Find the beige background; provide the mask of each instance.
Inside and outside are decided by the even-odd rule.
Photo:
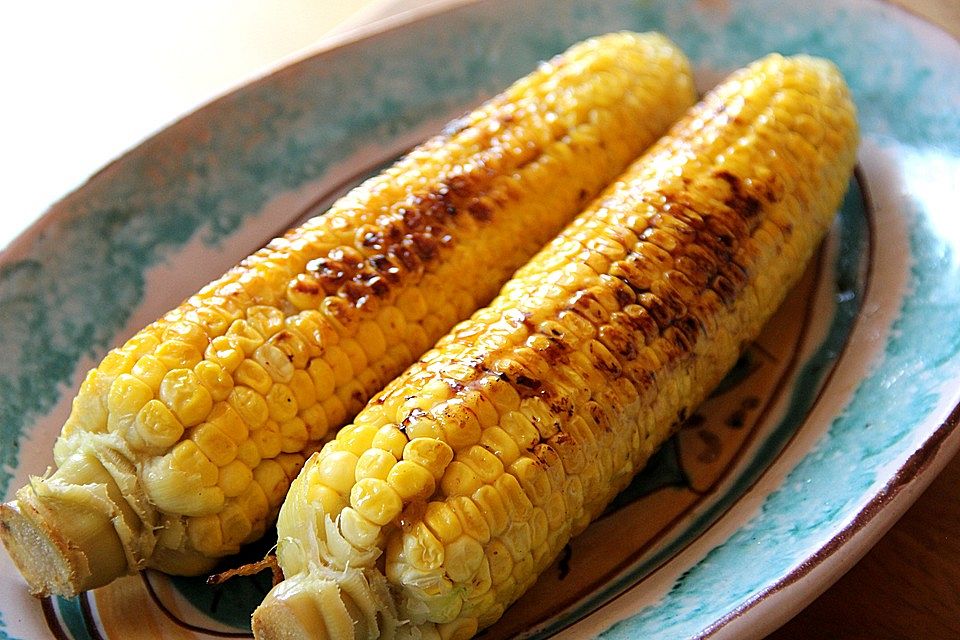
[[[5,89],[0,105],[0,174],[3,178],[0,230],[0,249],[41,214],[50,203],[74,188],[105,163],[194,107],[323,43],[323,39],[418,3],[408,0],[170,0],[160,3],[94,0],[74,3],[41,1],[6,3],[0,11],[0,69]],[[771,637],[781,640],[808,638],[960,638],[960,458],[954,460],[908,513],[864,560],[800,615]],[[890,0],[936,22],[960,39],[960,0]]]

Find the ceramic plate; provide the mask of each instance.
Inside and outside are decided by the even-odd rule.
[[[391,22],[231,93],[175,124],[118,160],[66,198],[0,256],[0,493],[8,498],[30,473],[41,473],[81,376],[103,353],[299,218],[322,209],[330,198],[456,115],[582,37],[618,29],[665,31],[689,53],[704,89],[729,71],[771,51],[812,53],[834,59],[850,81],[860,112],[863,135],[859,166],[829,237],[799,287],[725,382],[599,521],[571,545],[531,591],[485,637],[757,637],[781,624],[855,562],[906,508],[960,444],[955,426],[960,394],[960,225],[955,214],[960,171],[960,46],[943,33],[886,4],[862,0],[660,2],[639,0],[605,2],[492,0],[443,6],[440,13]],[[70,600],[30,598],[6,555],[0,554],[0,638],[248,637],[248,615],[268,586],[265,577],[238,580],[219,588],[148,572]]]

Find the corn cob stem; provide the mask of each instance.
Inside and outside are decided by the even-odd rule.
[[[729,369],[795,283],[830,224],[852,170],[858,137],[853,105],[839,72],[826,61],[773,55],[737,73],[712,92],[508,283],[491,305],[457,327],[380,394],[307,464],[289,492],[278,521],[278,558],[287,580],[275,587],[253,615],[253,630],[259,640],[295,640],[318,637],[466,638],[493,622],[530,586],[570,539],[596,517]]]
[[[585,42],[546,64],[337,202],[328,213],[277,239],[111,353],[85,378],[53,454],[61,468],[76,454],[105,470],[89,483],[65,468],[49,478],[36,478],[0,511],[2,538],[35,593],[72,593],[148,566],[176,574],[207,572],[214,560],[259,537],[274,518],[287,489],[306,459],[379,390],[451,327],[494,296],[499,286],[693,102],[692,84],[685,58],[662,36],[621,33]],[[82,512],[76,527],[68,521]]]

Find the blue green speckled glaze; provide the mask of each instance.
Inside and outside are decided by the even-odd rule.
[[[244,224],[261,219],[266,202],[321,177],[359,149],[376,146],[491,93],[528,71],[538,61],[589,35],[619,29],[662,30],[684,48],[700,71],[729,71],[771,51],[824,55],[838,63],[854,91],[864,137],[900,164],[925,162],[933,155],[956,172],[960,158],[960,46],[920,36],[917,24],[886,5],[866,0],[840,0],[711,2],[634,0],[595,2],[533,0],[519,4],[503,0],[469,6],[377,36],[376,47],[361,42],[305,61],[226,96],[146,142],[55,207],[42,231],[23,237],[0,263],[0,492],[7,495],[25,433],[58,403],[80,359],[102,355],[143,299],[149,270],[175,258],[188,242],[198,239],[214,251]],[[943,420],[944,382],[960,379],[960,272],[958,227],[945,226],[919,189],[904,178],[903,217],[909,230],[907,286],[880,357],[821,439],[737,531],[691,566],[657,602],[606,629],[605,638],[692,637],[746,604],[810,557],[812,540],[828,540],[850,521],[897,467]],[[0,640],[9,639],[8,624],[14,614],[0,603]],[[760,448],[754,464],[763,466],[779,447]],[[77,601],[61,601],[64,619],[77,610]],[[89,637],[76,619],[70,628],[77,638]]]

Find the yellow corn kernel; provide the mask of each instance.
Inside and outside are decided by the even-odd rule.
[[[524,491],[534,505],[539,506],[543,505],[549,497],[551,489],[549,479],[546,473],[538,462],[528,457],[521,457],[509,467],[509,473],[516,477]]]
[[[368,362],[374,362],[385,354],[387,347],[387,343],[384,337],[383,332],[376,322],[369,321],[360,322],[355,338],[356,342],[362,347],[367,358]]]
[[[197,474],[203,486],[211,487],[216,484],[219,474],[219,470],[199,448],[192,440],[182,440],[171,451],[170,467],[187,474]]]
[[[275,383],[267,393],[266,400],[271,419],[281,422],[287,421],[292,419],[297,415],[298,409],[296,400],[291,390],[287,385],[280,383]]]
[[[228,402],[217,402],[208,415],[207,422],[212,424],[235,442],[239,444],[247,439],[249,431],[241,416],[232,407]]]
[[[340,511],[338,521],[339,529],[350,544],[361,549],[374,546],[379,538],[381,527],[371,522],[354,509],[350,507],[345,507]]]
[[[455,450],[470,446],[479,442],[482,432],[479,420],[462,402],[450,401],[444,404],[442,415],[444,440]]]
[[[250,469],[254,468],[261,462],[261,457],[257,444],[251,439],[246,439],[238,445],[237,456],[237,460]]]
[[[315,388],[317,401],[322,401],[331,396],[335,388],[335,375],[333,370],[329,363],[323,358],[314,358],[310,362],[307,369]]]
[[[243,385],[237,385],[230,392],[227,401],[242,419],[249,429],[255,429],[265,424],[269,417],[269,410],[263,397],[251,388]]]
[[[155,334],[147,330],[145,330],[132,337],[125,342],[121,349],[125,353],[131,357],[137,359],[153,351],[160,345],[161,341]]]
[[[156,453],[163,451],[177,443],[184,432],[184,428],[171,411],[159,400],[154,399],[147,402],[138,413],[134,424],[137,432],[149,451]]]
[[[220,468],[218,478],[217,484],[223,492],[226,498],[231,498],[241,495],[246,489],[253,478],[251,468],[246,465],[243,461],[237,459]]]
[[[382,526],[387,524],[399,515],[403,507],[403,503],[399,495],[387,482],[374,478],[365,478],[356,482],[350,490],[350,504],[355,510],[372,523]]]
[[[483,485],[475,491],[472,497],[478,508],[487,521],[492,535],[497,536],[507,527],[510,522],[510,515],[499,493],[493,486],[487,485]]]
[[[520,451],[515,442],[504,430],[499,427],[491,427],[484,430],[479,444],[484,447],[498,458],[503,466],[508,466],[514,462],[520,455]]]
[[[506,580],[512,576],[513,568],[514,564],[512,555],[502,540],[498,538],[490,542],[487,547],[486,554],[489,564],[491,580],[494,585],[502,585]]]
[[[296,453],[282,453],[274,459],[281,467],[289,480],[295,479],[303,467],[306,458],[303,453],[298,452]]]
[[[428,504],[423,517],[423,521],[443,544],[448,544],[454,541],[463,534],[463,529],[456,514],[450,506],[443,502],[434,501]]]
[[[216,363],[205,360],[197,364],[194,368],[194,372],[201,383],[209,392],[212,398],[216,403],[226,399],[233,386],[233,380],[223,367]]]
[[[304,370],[298,369],[293,374],[288,384],[296,400],[297,405],[301,412],[305,409],[310,407],[316,403],[316,391],[309,374]]]
[[[131,371],[132,374],[149,386],[154,394],[158,392],[163,378],[167,372],[167,368],[153,355],[148,354],[140,357]]]
[[[329,346],[325,352],[323,358],[329,366],[332,371],[334,384],[338,387],[346,384],[352,380],[354,376],[354,371],[351,364],[349,356],[340,346]],[[318,386],[318,396],[323,396],[319,392],[320,390]]]
[[[428,309],[426,301],[419,289],[410,289],[404,291],[398,298],[396,302],[397,307],[403,315],[406,322],[416,322],[422,319],[426,316]]]
[[[502,463],[498,457],[479,445],[474,445],[467,449],[461,451],[457,454],[456,459],[469,466],[480,479],[483,483],[491,483],[497,480],[504,472],[504,468]]]
[[[338,396],[332,395],[323,401],[321,405],[328,419],[328,423],[333,425],[342,424],[346,421],[347,413],[343,403]]]
[[[528,418],[518,411],[511,411],[504,415],[499,426],[514,440],[519,450],[525,450],[530,449],[539,442],[539,434],[534,426]]]
[[[476,540],[469,536],[462,536],[444,546],[444,567],[449,578],[455,582],[465,582],[471,579],[481,567],[485,556],[483,548]]]
[[[284,326],[284,313],[275,307],[266,305],[251,306],[247,311],[247,321],[256,332],[265,339],[272,336],[281,330]]]
[[[390,470],[386,480],[404,502],[410,502],[416,500],[425,500],[433,494],[435,487],[435,479],[430,471],[416,463],[406,460],[401,460]]]
[[[303,451],[309,438],[309,433],[305,422],[300,417],[295,417],[280,424],[281,447],[281,451],[285,453],[294,453]]]
[[[445,442],[432,438],[412,438],[405,446],[403,452],[403,459],[413,462],[423,467],[433,474],[434,478],[438,480],[443,477],[453,458],[453,451]]]
[[[154,352],[154,356],[168,369],[191,369],[202,360],[202,352],[192,345],[176,339],[164,341]]]
[[[260,464],[253,470],[253,479],[260,486],[267,498],[268,503],[272,505],[280,504],[286,494],[290,481],[280,464],[272,460],[262,460]]]
[[[245,355],[242,349],[238,348],[230,339],[225,336],[218,336],[212,340],[204,353],[205,360],[218,364],[227,372],[232,374],[236,369],[245,359]]]
[[[237,446],[235,442],[212,424],[207,422],[193,429],[189,438],[194,441],[207,458],[216,465],[222,467],[235,459],[237,451]]]
[[[181,320],[167,325],[162,334],[162,341],[177,339],[192,346],[202,353],[206,348],[210,341],[206,331],[199,325],[193,322],[186,320]]]
[[[468,496],[473,494],[483,486],[482,480],[478,476],[470,467],[463,463],[455,460],[448,465],[441,480],[441,488],[444,494],[450,496]]]
[[[117,349],[109,351],[97,368],[100,374],[107,378],[111,378],[122,373],[129,372],[132,368],[136,361],[136,358],[130,354]]]
[[[329,432],[330,426],[323,408],[320,404],[314,404],[300,411],[300,416],[304,421],[308,428],[309,440],[313,442],[318,442],[323,440]]]
[[[282,447],[282,438],[278,424],[272,420],[266,422],[263,426],[250,432],[249,437],[252,442],[256,445],[260,457],[264,459],[271,459],[280,454]]]
[[[176,416],[185,427],[193,426],[200,423],[209,413],[213,405],[212,397],[207,389],[201,385],[196,375],[191,369],[173,369],[166,374],[161,384],[159,398]]]
[[[344,495],[322,483],[317,482],[309,485],[307,496],[307,501],[310,506],[316,509],[319,513],[333,515],[340,513],[347,505],[347,499]]]
[[[266,395],[273,385],[273,380],[264,368],[257,362],[251,359],[245,359],[237,368],[233,375],[237,385],[244,385],[251,388],[261,395]]]
[[[242,351],[245,357],[250,357],[253,353],[265,340],[263,335],[257,331],[251,323],[246,320],[237,319],[233,322],[228,329],[225,335],[235,349]]]
[[[408,442],[407,436],[395,425],[391,424],[387,424],[378,429],[372,441],[371,446],[388,451],[396,458],[399,459],[403,456],[403,452]]]
[[[340,444],[343,450],[351,452],[358,456],[370,448],[377,431],[375,426],[367,424],[353,424],[345,427],[337,434],[337,440]]]
[[[317,467],[317,480],[344,496],[349,495],[355,483],[355,469],[359,459],[357,455],[347,451],[336,451],[323,456],[319,461]]]
[[[223,546],[223,542],[220,518],[216,514],[189,518],[187,525],[187,536],[191,546],[202,554],[213,556],[219,555]]]
[[[124,373],[118,376],[111,384],[107,399],[108,417],[108,429],[112,431],[120,429],[121,425],[125,425],[121,431],[125,432],[132,425],[136,415],[145,404],[153,398],[153,392],[149,386],[133,375]]]
[[[260,365],[264,371],[272,381],[284,383],[289,382],[292,377],[295,370],[294,364],[288,359],[287,355],[271,342],[267,342],[256,349],[252,357],[255,362]],[[292,335],[288,333],[281,335]]]
[[[397,463],[397,459],[390,452],[377,448],[370,448],[363,453],[359,458],[355,470],[355,480],[359,480],[365,478],[374,478],[386,480],[390,471]]]
[[[439,541],[422,522],[417,522],[408,529],[403,537],[403,549],[404,559],[412,566],[418,570],[428,572],[440,568],[444,562],[444,547]]]
[[[253,524],[250,518],[241,506],[233,502],[228,502],[222,511],[219,516],[223,542],[224,546],[231,548],[238,547],[247,537],[253,528]]]

